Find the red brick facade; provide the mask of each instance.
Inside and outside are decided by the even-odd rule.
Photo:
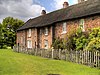
[[[31,37],[28,37],[28,28],[27,30],[19,31],[17,33],[17,44],[18,42],[20,46],[23,46],[28,47],[27,42],[27,40],[31,40],[32,42],[32,48],[45,48],[45,44],[44,41],[47,40],[48,42],[48,48],[52,48],[51,47],[53,40],[54,37],[64,38],[66,34],[67,33],[71,31],[71,30],[75,28],[76,30],[79,26],[79,23],[80,19],[84,19],[84,27],[85,31],[86,31],[91,28],[100,27],[100,17],[98,14],[97,16],[85,17],[86,18],[74,19],[69,21],[65,21],[57,23],[53,25],[47,26],[48,30],[48,35],[45,35],[45,28],[47,27],[36,28],[32,28],[31,33]],[[62,26],[63,22],[66,22],[66,33],[62,33]]]

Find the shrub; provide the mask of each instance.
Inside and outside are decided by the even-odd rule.
[[[86,50],[90,50],[91,51],[96,50],[100,51],[100,38],[92,38],[90,42],[88,44],[86,48]]]
[[[55,38],[53,44],[51,45],[55,48],[53,49],[65,49],[66,47],[65,42],[64,41],[66,40],[59,38]]]
[[[67,49],[70,50],[70,49],[75,50],[83,50],[83,49],[87,43],[88,42],[87,37],[88,39],[88,33],[86,32],[81,32],[83,31],[79,28],[76,30],[72,30],[71,32],[67,33],[66,39],[67,37],[66,45],[67,43]]]

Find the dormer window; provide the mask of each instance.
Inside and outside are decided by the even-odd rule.
[[[81,19],[80,22],[79,26],[83,32],[85,31],[84,24],[84,19]]]
[[[31,37],[31,29],[29,29],[28,32],[28,37]]]
[[[62,26],[62,33],[66,33],[66,22],[64,22]]]
[[[45,35],[48,35],[48,28],[46,26],[45,31]]]

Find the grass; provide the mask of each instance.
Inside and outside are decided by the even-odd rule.
[[[90,68],[86,66],[73,63],[65,61],[54,60],[40,57],[30,55],[18,53],[13,52],[9,49],[7,50],[1,49],[0,52],[0,75],[41,75],[54,74],[69,75],[100,75],[100,71],[99,69],[91,68]]]

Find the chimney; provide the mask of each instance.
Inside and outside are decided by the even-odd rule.
[[[63,8],[67,8],[69,6],[68,2],[64,2],[63,7]]]
[[[88,0],[78,0],[78,3],[80,3]]]
[[[46,11],[44,10],[42,10],[41,15],[45,15],[46,13]]]

